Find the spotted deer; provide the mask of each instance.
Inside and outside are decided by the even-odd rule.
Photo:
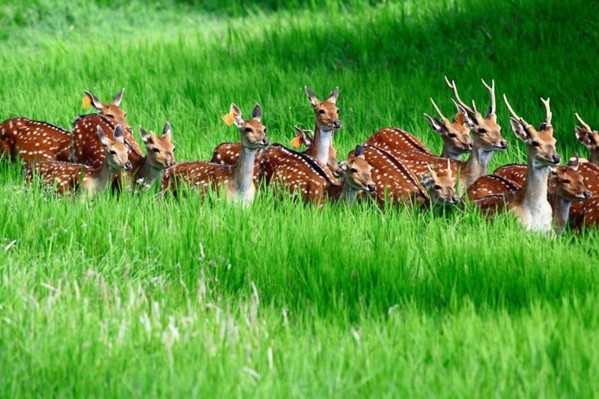
[[[339,110],[336,105],[339,92],[338,86],[330,93],[328,98],[324,101],[320,101],[309,88],[305,85],[305,91],[314,111],[316,119],[316,123],[312,145],[307,149],[306,154],[324,164],[329,166],[334,173],[339,173],[333,139],[334,133],[341,128],[342,123],[339,118]]]
[[[101,166],[105,160],[105,155],[100,142],[96,134],[96,130],[99,125],[110,139],[117,124],[123,128],[125,144],[129,146],[131,150],[130,152],[131,160],[136,157],[142,156],[141,150],[132,133],[132,129],[126,120],[126,114],[120,107],[124,90],[123,88],[114,98],[110,103],[106,104],[101,102],[93,95],[87,91],[83,91],[85,96],[98,113],[80,116],[74,121],[72,130],[75,142],[75,154],[78,161],[79,162],[95,167]]]
[[[432,98],[430,99],[441,120],[424,113],[428,121],[432,130],[441,136],[443,143],[443,149],[440,156],[457,161],[461,160],[461,155],[472,150],[472,141],[469,130],[465,123],[465,117],[462,112],[458,112],[451,121],[444,116]],[[412,134],[397,128],[386,128],[376,132],[367,139],[366,144],[377,147],[392,153],[399,151],[417,151],[427,155],[434,155],[426,146],[425,144]]]
[[[0,157],[15,161],[19,157],[24,163],[29,163],[44,159],[71,162],[75,162],[73,135],[66,130],[57,126],[44,122],[36,121],[21,117],[5,120],[0,126]]]
[[[434,205],[439,204],[453,204],[458,202],[454,189],[455,183],[452,178],[451,169],[442,170],[438,173],[432,170],[420,179],[387,151],[371,145],[364,145],[366,161],[372,166],[372,178],[376,187],[375,196],[379,206],[383,207],[394,204],[417,203]]]
[[[589,162],[599,166],[599,132],[593,129],[585,122],[584,122],[577,112],[575,115],[577,119],[583,127],[576,126],[575,129],[577,139],[586,147],[587,147],[590,153]]]
[[[167,121],[164,126],[162,135],[160,136],[153,132],[147,133],[141,125],[139,129],[144,144],[146,148],[146,157],[137,157],[132,163],[132,183],[135,188],[146,189],[150,188],[157,179],[161,177],[163,171],[176,164],[174,154],[175,148],[172,142],[172,136],[170,124]]]
[[[259,104],[255,106],[251,119],[244,119],[240,110],[235,104],[231,104],[230,111],[234,116],[234,122],[240,133],[241,151],[237,163],[233,165],[224,165],[200,161],[179,163],[165,170],[162,177],[161,188],[163,192],[170,192],[177,196],[178,190],[184,184],[192,188],[197,188],[204,193],[211,189],[224,188],[227,200],[239,200],[245,204],[251,203],[254,199],[256,188],[253,180],[254,170],[254,163],[257,151],[271,145],[265,133],[266,129],[261,122],[262,116],[262,110]]]
[[[58,194],[70,194],[81,191],[89,196],[97,194],[103,190],[113,179],[118,170],[131,170],[132,165],[128,158],[129,148],[125,143],[122,128],[118,124],[112,135],[114,139],[107,137],[101,128],[97,127],[97,134],[106,156],[106,162],[98,167],[93,167],[78,163],[70,163],[48,160],[43,160],[28,167],[25,176],[26,181],[31,182],[38,175],[43,185],[54,186]]]
[[[546,116],[539,129],[539,131],[515,113],[504,94],[504,100],[511,115],[510,122],[515,135],[526,144],[528,155],[528,166],[526,182],[521,190],[503,195],[494,195],[483,197],[474,203],[480,206],[484,206],[491,200],[501,197],[508,210],[512,212],[527,230],[545,232],[550,232],[552,225],[552,208],[547,198],[548,190],[548,175],[552,166],[559,164],[560,157],[555,148],[556,141],[553,137],[553,128],[551,124],[552,115],[549,103],[549,99],[545,100],[541,99],[545,106]]]
[[[458,194],[460,195],[465,192],[468,186],[475,182],[478,178],[487,174],[488,165],[494,151],[505,150],[508,142],[501,136],[501,128],[497,123],[494,81],[490,87],[482,80],[483,84],[491,94],[491,107],[484,118],[477,109],[474,100],[471,108],[460,99],[455,82],[450,82],[446,77],[446,82],[452,90],[455,97],[455,103],[461,113],[465,116],[466,124],[473,136],[473,146],[471,154],[465,162],[450,160],[450,165],[453,175],[458,177]],[[429,155],[416,151],[396,151],[391,153],[419,177],[429,172],[429,165],[434,165],[438,168],[444,168],[447,164],[447,158]]]

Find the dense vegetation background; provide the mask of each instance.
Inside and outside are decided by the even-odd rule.
[[[140,195],[103,195],[91,201],[58,199],[24,187],[20,167],[2,161],[0,168],[0,397],[366,397],[522,397],[593,396],[599,388],[598,233],[570,234],[554,240],[524,233],[513,219],[502,215],[489,224],[469,207],[444,214],[403,209],[379,210],[371,204],[326,206],[321,210],[262,194],[250,210],[222,203],[202,203],[194,196],[178,202],[159,198],[154,191]],[[396,125],[416,134],[437,152],[442,145],[421,114],[433,112],[428,98],[433,96],[446,115],[453,109],[443,75],[456,80],[463,99],[473,98],[482,110],[490,100],[479,78],[497,80],[498,97],[505,91],[516,111],[532,123],[539,123],[545,114],[539,97],[551,97],[558,148],[564,158],[575,151],[587,155],[574,138],[574,111],[594,126],[599,126],[597,53],[599,4],[582,0],[442,1],[259,1],[243,5],[214,1],[1,1],[0,5],[0,119],[21,115],[69,127],[81,109],[82,90],[88,89],[106,102],[122,87],[127,87],[123,105],[131,125],[158,130],[168,118],[172,125],[179,160],[207,159],[218,142],[237,140],[237,133],[219,120],[233,101],[248,113],[256,101],[263,105],[265,124],[273,141],[289,143],[295,124],[313,127],[313,114],[302,88],[306,84],[322,97],[339,85],[342,128],[335,140],[342,155],[380,128]],[[511,148],[494,156],[493,166],[525,160],[524,147],[512,135],[505,106],[499,101],[499,120]]]

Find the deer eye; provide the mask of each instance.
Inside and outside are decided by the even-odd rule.
[[[354,174],[359,172],[356,170],[358,169],[353,168],[352,169],[351,167],[350,172]]]
[[[161,151],[157,148],[153,148],[152,150],[154,153],[158,153]]]
[[[563,182],[561,183],[565,184],[569,184],[572,182],[568,179],[565,179],[561,181]]]
[[[115,155],[116,155],[116,151],[112,150],[110,150],[110,154]]]
[[[534,140],[533,142],[532,140],[532,145],[535,147],[540,147],[540,143],[538,141]]]
[[[341,111],[338,109],[336,109],[337,114]]]
[[[114,115],[110,114],[106,114],[105,117],[114,119]]]
[[[174,148],[172,149],[173,153],[176,151],[176,148]]]
[[[441,190],[441,186],[437,184],[436,183],[433,187],[434,189],[438,191],[439,190]]]
[[[483,134],[487,133],[487,130],[484,128],[479,128],[478,131],[478,133]]]
[[[324,115],[325,114],[325,110],[324,109],[320,109],[322,110],[319,110],[319,114]]]
[[[268,128],[264,128],[263,132],[266,133],[267,129]]]
[[[245,132],[249,133],[252,132],[252,129],[248,127],[246,129],[245,127]]]
[[[456,134],[454,133],[448,133],[448,137],[453,138],[457,137],[456,136]]]

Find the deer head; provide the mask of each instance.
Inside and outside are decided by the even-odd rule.
[[[339,110],[336,105],[339,92],[338,86],[334,91],[330,93],[328,99],[322,102],[316,98],[313,92],[306,86],[305,87],[306,93],[310,102],[313,107],[316,117],[316,124],[319,129],[326,130],[337,130],[342,126],[338,116]]]
[[[452,174],[449,159],[448,161],[446,170],[437,171],[429,165],[429,173],[422,177],[422,183],[426,190],[428,191],[432,205],[451,205],[459,203],[459,199],[455,191],[455,181]]]
[[[560,163],[560,157],[556,150],[556,141],[553,136],[554,131],[551,124],[552,114],[550,109],[549,98],[547,100],[541,99],[545,106],[546,112],[545,120],[541,124],[539,130],[536,129],[515,113],[508,101],[505,93],[503,97],[507,107],[511,115],[510,121],[512,129],[517,137],[527,145],[529,161],[532,159],[532,167],[539,168],[551,165],[556,165]]]
[[[586,147],[590,150],[592,159],[596,153],[599,158],[599,133],[595,130],[591,129],[589,125],[583,121],[581,117],[576,113],[575,115],[577,119],[583,127],[575,126],[576,135],[577,139]]]
[[[442,137],[444,144],[450,154],[458,158],[464,153],[471,151],[473,146],[471,137],[470,136],[470,131],[466,125],[466,117],[463,111],[458,108],[458,112],[451,121],[444,116],[432,98],[431,101],[440,118],[440,119],[432,117],[425,113],[424,114],[428,121],[432,130],[434,131]]]
[[[114,98],[111,102],[107,104],[103,103],[96,97],[88,91],[84,91],[84,95],[89,98],[93,107],[97,110],[99,114],[107,118],[116,125],[120,125],[131,134],[132,129],[125,119],[127,115],[120,107],[124,90],[124,87]]]
[[[584,177],[578,172],[579,160],[578,154],[574,154],[570,159],[568,165],[557,167],[553,173],[553,177],[555,182],[556,191],[556,195],[561,198],[571,201],[580,201],[589,198],[591,195],[584,184]]]
[[[253,111],[252,118],[248,120],[244,119],[239,107],[231,103],[230,112],[234,114],[234,123],[238,128],[241,135],[241,145],[243,148],[254,149],[265,148],[270,145],[269,139],[266,135],[266,127],[261,123],[262,111],[261,106],[257,103]]]
[[[371,176],[372,166],[366,161],[364,149],[362,146],[358,145],[348,159],[339,163],[339,166],[342,174],[341,178],[345,183],[349,183],[350,188],[355,191],[364,191],[372,193],[376,191],[376,186]]]
[[[450,81],[445,77],[446,82],[452,91],[455,98],[454,102],[459,111],[464,114],[467,126],[473,134],[473,138],[476,146],[486,152],[502,150],[506,149],[508,144],[501,134],[501,127],[497,123],[496,106],[495,85],[493,80],[491,86],[487,85],[485,81],[481,79],[483,85],[487,88],[490,93],[491,99],[491,104],[485,117],[478,111],[474,102],[469,106],[460,99],[455,81]]]
[[[172,142],[172,137],[170,124],[167,121],[164,126],[162,135],[160,136],[153,132],[148,133],[140,126],[140,130],[141,136],[146,148],[148,158],[151,165],[159,169],[165,169],[176,164],[174,154],[175,148]]]
[[[117,125],[113,134],[115,140],[112,140],[106,136],[104,132],[100,126],[97,127],[97,134],[103,146],[105,152],[107,165],[113,169],[121,169],[130,170],[132,169],[132,165],[128,158],[129,148],[125,143],[124,138],[123,131],[120,125]]]

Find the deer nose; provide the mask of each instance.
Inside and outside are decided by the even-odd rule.
[[[506,149],[508,145],[507,141],[505,140],[501,140],[500,143],[500,145],[502,149]]]
[[[585,191],[584,194],[583,193],[585,199],[587,199],[591,197],[591,193],[589,191]]]
[[[467,149],[470,150],[474,149],[473,148],[473,144],[472,143],[468,143],[467,145]]]
[[[268,146],[270,145],[270,140],[268,138],[264,138],[263,141],[263,145]]]
[[[341,121],[339,120],[335,120],[333,123],[333,127],[337,129],[341,127]]]
[[[555,164],[559,164],[561,159],[560,155],[558,154],[554,154],[552,157],[552,159]]]
[[[374,184],[368,184],[367,188],[370,193],[374,193],[376,190],[376,185]]]
[[[131,162],[126,162],[124,166],[125,171],[126,170],[130,170],[132,169],[132,165]]]

